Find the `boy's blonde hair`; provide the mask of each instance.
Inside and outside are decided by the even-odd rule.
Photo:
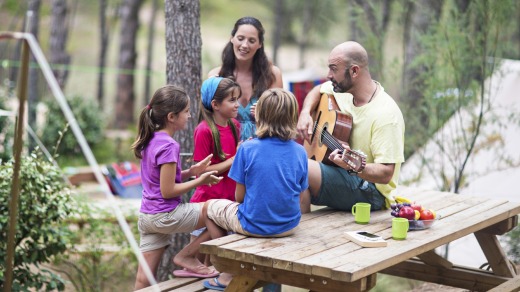
[[[290,92],[280,88],[267,89],[260,97],[256,107],[255,115],[257,128],[256,132],[257,138],[273,137],[277,137],[283,140],[288,140],[293,139],[297,136],[297,131],[296,127],[298,118],[298,104],[294,95]]]

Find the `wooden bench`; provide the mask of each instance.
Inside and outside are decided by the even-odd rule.
[[[156,286],[152,286],[138,290],[136,292],[154,292],[158,290],[154,289],[157,287],[159,291],[163,292],[164,291],[190,292],[206,291],[209,290],[203,286],[203,282],[209,279],[193,278],[175,278],[170,280],[158,283]]]
[[[518,275],[513,278],[492,289],[491,289],[487,292],[515,292],[520,291],[520,275]]]

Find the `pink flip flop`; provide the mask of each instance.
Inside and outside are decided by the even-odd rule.
[[[186,277],[205,278],[210,278],[215,277],[219,275],[219,272],[217,271],[214,272],[209,274],[201,274],[197,273],[184,269],[180,270],[175,270],[173,271],[173,275],[177,277]]]

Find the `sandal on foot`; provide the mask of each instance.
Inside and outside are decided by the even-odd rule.
[[[223,291],[228,287],[222,284],[218,281],[218,276],[214,278],[213,279],[216,284],[217,285],[213,285],[208,281],[204,281],[203,286],[206,288],[219,291]]]

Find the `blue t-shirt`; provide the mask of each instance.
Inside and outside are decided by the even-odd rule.
[[[251,97],[250,102],[244,108],[240,103],[239,105],[237,119],[241,125],[241,131],[240,140],[242,141],[246,140],[250,138],[256,138],[256,122],[250,112],[252,104],[253,104],[259,100],[255,97]]]
[[[285,141],[278,138],[256,138],[243,143],[239,148],[229,173],[229,177],[245,186],[245,194],[243,203],[239,205],[237,215],[243,229],[249,233],[267,236],[279,234],[290,230],[297,226],[301,218],[300,205],[300,193],[308,188],[308,164],[307,155],[303,147],[293,140]]]

